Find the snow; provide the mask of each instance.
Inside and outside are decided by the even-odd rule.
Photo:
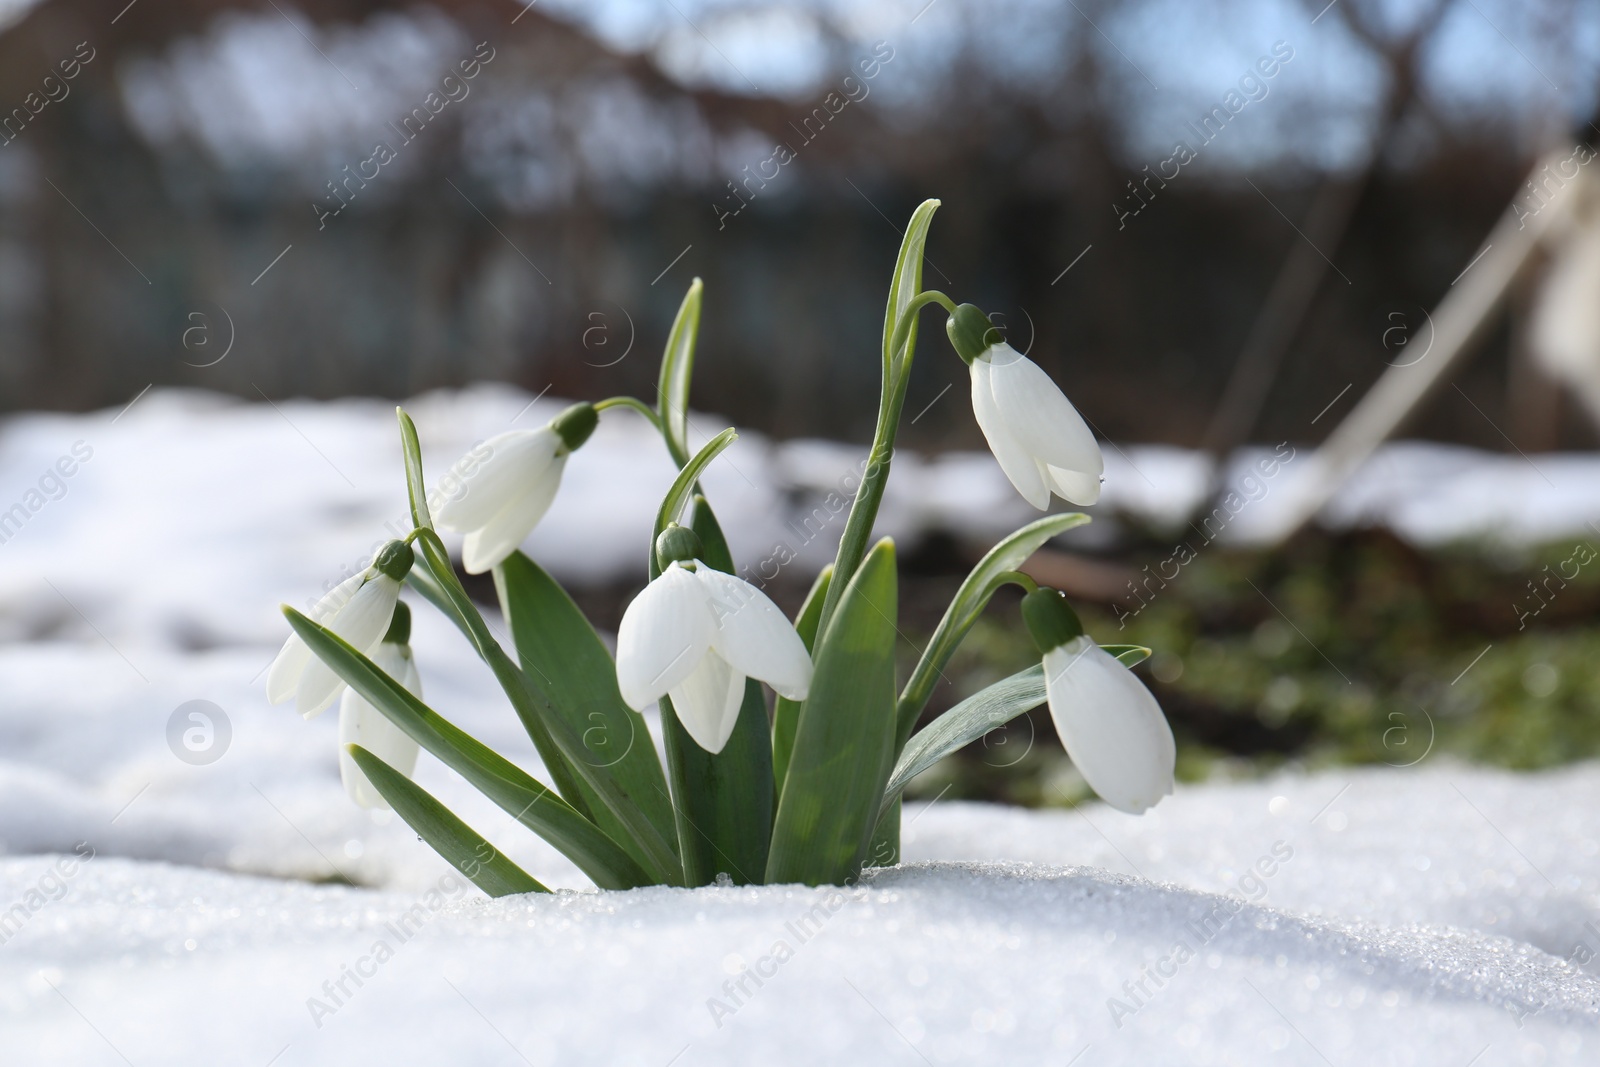
[[[324,887],[96,855],[84,861],[33,855],[0,861],[0,900],[20,900],[65,865],[0,951],[0,1047],[8,1061],[136,1064],[438,1062],[563,1064],[1070,1063],[1470,1064],[1592,1063],[1600,1040],[1600,978],[1565,959],[1584,945],[1600,953],[1600,872],[1592,813],[1600,793],[1593,765],[1530,778],[1444,765],[1183,789],[1141,820],[1097,806],[1075,812],[1035,813],[948,802],[908,809],[910,863],[843,890],[778,887],[559,893],[487,901],[433,861],[405,891]]]
[[[122,412],[16,416],[0,425],[0,515],[20,502],[27,520],[0,533],[0,1063],[295,1064],[390,1062],[676,1064],[869,1062],[904,1063],[1593,1063],[1600,1038],[1600,775],[1593,764],[1527,777],[1427,760],[1418,766],[1186,787],[1138,820],[1100,807],[1032,813],[945,801],[908,809],[907,868],[873,873],[845,896],[793,887],[591,893],[575,869],[425,755],[417,780],[558,893],[491,902],[464,885],[397,820],[350,806],[338,782],[334,715],[308,722],[264,703],[259,679],[285,631],[276,603],[306,604],[406,523],[392,406],[376,401],[242,403],[203,393],[153,390]],[[1479,532],[1509,540],[1583,534],[1600,492],[1594,456],[1503,457],[1407,443],[1386,449],[1329,512],[1334,522],[1387,521],[1424,542]],[[559,499],[529,550],[567,582],[642,582],[642,545],[671,469],[639,418],[616,411],[571,462]],[[826,495],[849,485],[862,450],[823,442],[772,443],[747,433],[706,476],[740,562],[758,564],[786,544],[809,576],[842,526]],[[937,526],[981,542],[1031,518],[986,455],[898,456],[881,526],[906,540]],[[414,641],[428,701],[469,731],[535,771],[532,747],[463,639],[431,610],[419,610]],[[477,439],[549,419],[563,404],[494,386],[411,401],[435,478]],[[1199,491],[1205,465],[1179,449],[1109,447],[1105,512],[1159,525]],[[1244,536],[1299,468],[1288,460],[1234,519],[1227,536]],[[196,755],[179,742],[194,701],[208,701],[214,746]],[[723,427],[715,415],[694,415],[698,440]],[[1235,480],[1254,466],[1269,450],[1237,459]],[[1176,944],[1196,951],[1167,978]],[[394,958],[362,963],[384,939]],[[344,966],[373,971],[357,989]]]

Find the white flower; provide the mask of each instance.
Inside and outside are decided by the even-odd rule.
[[[490,570],[517,550],[548,510],[556,494],[569,452],[556,430],[549,426],[536,430],[518,430],[501,433],[484,443],[491,454],[464,483],[462,491],[438,510],[438,524],[464,534],[463,561],[467,573],[478,574]]]
[[[1053,380],[1038,366],[1003,342],[991,345],[970,362],[974,414],[1002,470],[1021,495],[1036,508],[1047,509],[1052,492],[1075,504],[1092,505],[1099,498],[1103,458],[1093,433]]]
[[[375,565],[341,583],[319,601],[308,615],[369,657],[389,627],[401,587],[401,582]],[[266,693],[270,703],[279,704],[294,696],[297,711],[309,720],[332,704],[346,683],[315,655],[296,633],[290,636],[268,671]],[[411,550],[404,546],[405,568],[400,574],[409,570]]]
[[[357,744],[405,776],[412,777],[419,751],[419,744],[354,690],[347,688],[341,698],[339,724],[339,759],[341,779],[349,796],[361,807],[386,809],[390,807],[347,751],[346,745]],[[370,658],[376,665],[415,696],[422,696],[420,677],[407,644],[383,640]]]
[[[1173,791],[1176,748],[1173,734],[1156,700],[1131,671],[1083,634],[1047,651],[1043,657],[1049,709],[1058,734],[1072,760],[1091,788],[1110,805],[1129,814],[1139,814]]]
[[[439,525],[466,535],[463,547],[463,565],[469,574],[485,573],[513,554],[547,512],[559,488],[567,458],[588,439],[599,422],[596,406],[582,401],[566,409],[542,429],[507,431],[485,441],[455,466],[470,469],[459,492],[438,509]],[[480,462],[476,459],[484,450],[490,454]]]
[[[690,566],[675,560],[629,605],[618,629],[616,665],[619,688],[626,703],[638,712],[663,695],[670,696],[679,721],[697,744],[711,753],[720,752],[734,728],[743,699],[747,676],[763,681],[789,700],[804,700],[810,687],[812,665],[804,645],[788,619],[763,593],[737,577],[714,570],[696,559]]]

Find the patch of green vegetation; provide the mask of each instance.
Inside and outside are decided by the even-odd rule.
[[[1157,651],[1138,671],[1160,700],[1179,738],[1179,778],[1259,773],[1286,763],[1413,765],[1431,752],[1517,769],[1534,769],[1600,756],[1600,558],[1590,542],[1577,538],[1517,552],[1461,544],[1424,553],[1379,530],[1336,535],[1312,534],[1275,553],[1207,546],[1168,581],[1145,562],[1170,558],[1171,548],[1158,545],[1127,560],[1139,588],[1117,604],[1081,606],[1086,628],[1100,641],[1146,644]],[[991,735],[916,784],[915,794],[992,799],[1033,805],[1073,803],[1087,794],[1055,740],[1047,711],[1040,709],[999,735]],[[1012,602],[994,604],[947,672],[952,700],[1028,664],[1030,646]]]

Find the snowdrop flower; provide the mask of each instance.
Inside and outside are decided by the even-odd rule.
[[[1021,610],[1042,655],[1049,710],[1059,736],[1072,761],[1092,789],[1113,808],[1138,815],[1174,791],[1175,739],[1157,701],[1129,669],[1085,635],[1075,614],[1059,591],[1041,588],[1025,596]]]
[[[627,607],[618,631],[616,665],[619,688],[625,702],[638,712],[663,695],[670,695],[677,718],[695,742],[710,753],[720,752],[734,729],[743,701],[748,676],[765,682],[786,699],[803,700],[809,691],[813,664],[793,625],[767,596],[743,580],[711,568],[696,558],[702,549],[698,538],[689,529],[672,525],[657,541],[656,552],[665,570]]]
[[[1100,448],[1086,423],[1052,379],[1038,366],[1004,342],[985,314],[972,304],[963,304],[947,319],[947,332],[960,357],[970,366],[973,412],[996,460],[1015,488],[1034,508],[1047,509],[1052,492],[1075,504],[1090,505],[1098,501],[1103,464]]]
[[[390,805],[356,764],[346,746],[353,744],[359,745],[405,776],[412,777],[419,751],[419,744],[352,688],[346,688],[340,702],[339,735],[339,759],[341,779],[348,795],[360,807],[388,809]],[[397,602],[389,630],[370,657],[373,663],[415,696],[421,697],[421,681],[408,644],[411,620],[409,608],[404,602]]]
[[[398,600],[401,583],[415,561],[411,546],[399,540],[384,545],[368,569],[345,580],[321,599],[308,615],[364,654],[371,655],[388,628]],[[268,671],[266,692],[269,702],[276,705],[294,697],[297,711],[308,720],[328,708],[346,685],[335,672],[314,655],[299,635],[291,635]]]
[[[590,437],[599,419],[593,404],[581,403],[573,405],[542,429],[507,431],[491,438],[456,465],[470,472],[458,492],[438,510],[438,524],[464,534],[463,563],[468,574],[487,572],[514,553],[546,513],[558,490],[567,457]],[[478,464],[476,457],[487,449],[489,457]]]

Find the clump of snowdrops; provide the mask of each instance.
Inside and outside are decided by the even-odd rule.
[[[901,793],[908,781],[940,759],[1045,701],[1067,751],[1093,790],[1119,810],[1140,813],[1171,791],[1176,746],[1156,701],[1129,669],[1148,649],[1094,643],[1060,592],[1042,587],[1016,569],[1044,542],[1089,519],[1080,512],[1047,515],[999,541],[965,579],[908,680],[896,679],[897,574],[894,543],[869,539],[888,476],[923,309],[943,308],[949,343],[971,372],[973,413],[1005,475],[1028,502],[1045,511],[1053,495],[1083,506],[1098,499],[1103,462],[1092,432],[1051,378],[1007,344],[982,310],[921,286],[923,251],[937,201],[929,200],[911,218],[892,278],[882,341],[882,388],[876,432],[833,563],[820,572],[797,618],[790,621],[761,590],[741,579],[699,478],[736,436],[730,427],[691,454],[686,424],[702,285],[692,284],[666,342],[656,406],[626,396],[571,406],[543,429],[510,431],[491,438],[456,466],[461,485],[430,505],[415,425],[399,410],[413,532],[384,546],[367,569],[334,588],[308,615],[284,606],[293,633],[267,675],[267,696],[312,717],[340,701],[340,769],[348,792],[359,805],[391,807],[423,840],[491,896],[546,888],[410,779],[420,749],[426,749],[568,858],[600,887],[774,883],[843,884],[898,859]],[[560,585],[519,548],[556,496],[567,457],[587,441],[603,414],[649,419],[680,472],[661,502],[648,552],[649,584],[626,609],[614,656]],[[424,702],[409,643],[410,612],[399,596],[406,585],[455,622],[494,674],[549,772],[546,785],[468,734]],[[1041,662],[980,691],[913,733],[940,672],[997,589],[1022,586],[1021,609]],[[468,573],[492,573],[513,648],[503,648],[463,588],[437,527],[464,533],[463,564]],[[664,765],[639,713],[658,704]]]

